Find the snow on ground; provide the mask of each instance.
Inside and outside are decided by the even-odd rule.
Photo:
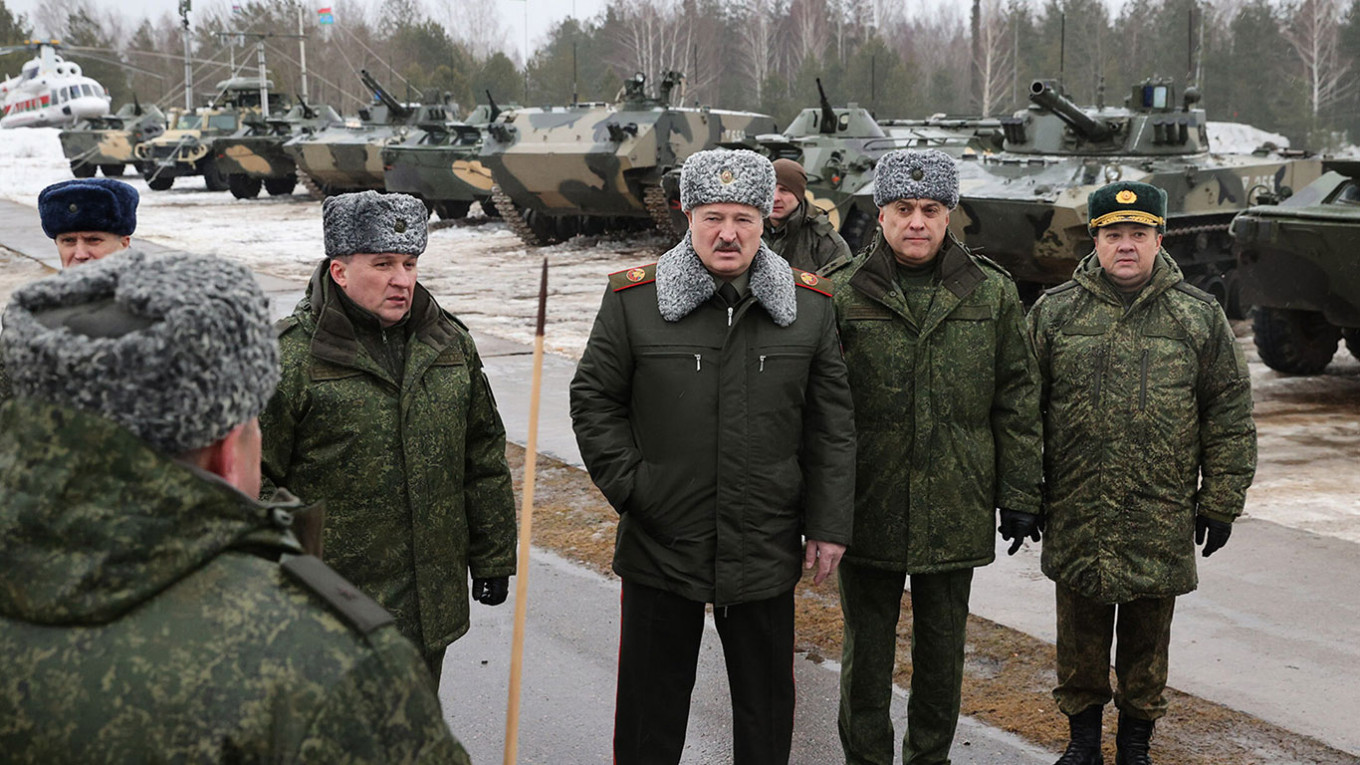
[[[1266,143],[1272,143],[1278,148],[1289,148],[1290,141],[1282,135],[1268,132],[1250,125],[1241,123],[1208,121],[1207,126],[1210,148],[1213,152],[1235,154],[1249,154]]]
[[[548,316],[545,344],[550,351],[578,359],[611,272],[654,261],[666,244],[657,237],[581,238],[548,248],[526,248],[501,221],[476,217],[454,224],[435,222],[418,276],[444,306],[465,320],[476,336],[491,335],[527,344],[532,342],[541,263],[546,256],[550,264]],[[1251,363],[1259,435],[1260,467],[1247,501],[1247,516],[1360,543],[1360,404],[1360,364],[1341,348],[1327,375],[1311,378],[1287,377],[1263,366],[1249,336],[1240,339]],[[150,192],[141,179],[130,174],[126,179],[142,192],[137,237],[179,249],[215,253],[240,262],[258,272],[296,282],[301,287],[323,255],[320,204],[301,192],[290,197],[235,200],[228,192],[207,193],[200,178],[181,178],[169,192]],[[54,128],[0,131],[0,197],[33,206],[43,186],[71,178]],[[0,249],[0,299],[16,285],[44,275],[44,268]],[[1284,145],[1283,138],[1241,125],[1211,123],[1227,129],[1228,139],[1216,139],[1216,149],[1249,151],[1268,139]]]

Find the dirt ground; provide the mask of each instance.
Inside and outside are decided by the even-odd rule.
[[[1060,752],[1067,739],[1067,726],[1050,695],[1054,679],[1054,651],[1051,644],[973,615],[969,620],[962,713],[1012,732],[1042,747]],[[1187,765],[1280,765],[1284,763],[1355,765],[1360,759],[1241,712],[1173,690],[1169,694],[1174,712],[1158,724],[1154,737],[1154,751],[1159,761]],[[617,517],[585,472],[539,454],[535,487],[533,542],[609,577]],[[796,591],[797,647],[811,658],[839,660],[841,644],[841,618],[837,587],[833,578],[814,588],[806,578]],[[899,630],[897,684],[907,687],[911,672],[909,631]],[[516,496],[522,496],[524,449],[511,444],[506,451],[515,479]],[[1113,762],[1114,713],[1106,715],[1106,762]],[[911,615],[910,593],[903,595],[904,625]]]

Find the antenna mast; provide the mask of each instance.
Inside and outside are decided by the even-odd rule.
[[[190,29],[189,15],[191,8],[191,0],[179,0],[179,13],[182,19],[184,58],[185,92],[185,107],[188,112],[193,112],[192,75]]]

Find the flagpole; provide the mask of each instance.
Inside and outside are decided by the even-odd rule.
[[[536,331],[534,344],[530,407],[522,489],[521,523],[517,561],[515,606],[509,684],[504,765],[516,765],[517,754],[525,621],[527,610],[529,562],[531,546],[534,491],[536,472],[537,438],[544,346],[548,269],[548,260],[544,258],[541,275]]]

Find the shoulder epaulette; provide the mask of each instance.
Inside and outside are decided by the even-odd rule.
[[[1203,290],[1192,285],[1185,280],[1181,280],[1172,287],[1205,303],[1214,303],[1216,300],[1213,295]]]
[[[289,558],[281,564],[282,569],[296,581],[319,596],[361,634],[367,635],[381,627],[394,622],[394,617],[374,600],[365,594],[316,557],[307,554]]]
[[[653,282],[656,278],[656,263],[624,270],[610,274],[609,278],[611,289],[616,292],[632,287]]]
[[[441,307],[440,310],[446,318],[447,318],[453,323],[464,331],[470,334],[470,331],[467,325],[463,322],[458,317],[447,310]]]
[[[824,295],[828,297],[832,297],[832,286],[831,281],[823,276],[819,276],[814,273],[791,267],[796,285]]]
[[[816,273],[822,277],[827,277],[851,265],[855,262],[855,254],[843,255],[836,258],[823,265]]]
[[[289,315],[277,320],[274,324],[274,328],[276,333],[276,337],[281,337],[290,330],[297,326],[299,322],[294,315]]]
[[[970,251],[980,264],[987,266],[1008,278],[1013,280],[1012,276],[1006,268],[990,258],[975,251]]]
[[[1042,294],[1049,295],[1055,295],[1069,290],[1079,285],[1076,280],[1070,280],[1066,282],[1054,287],[1044,290]]]

